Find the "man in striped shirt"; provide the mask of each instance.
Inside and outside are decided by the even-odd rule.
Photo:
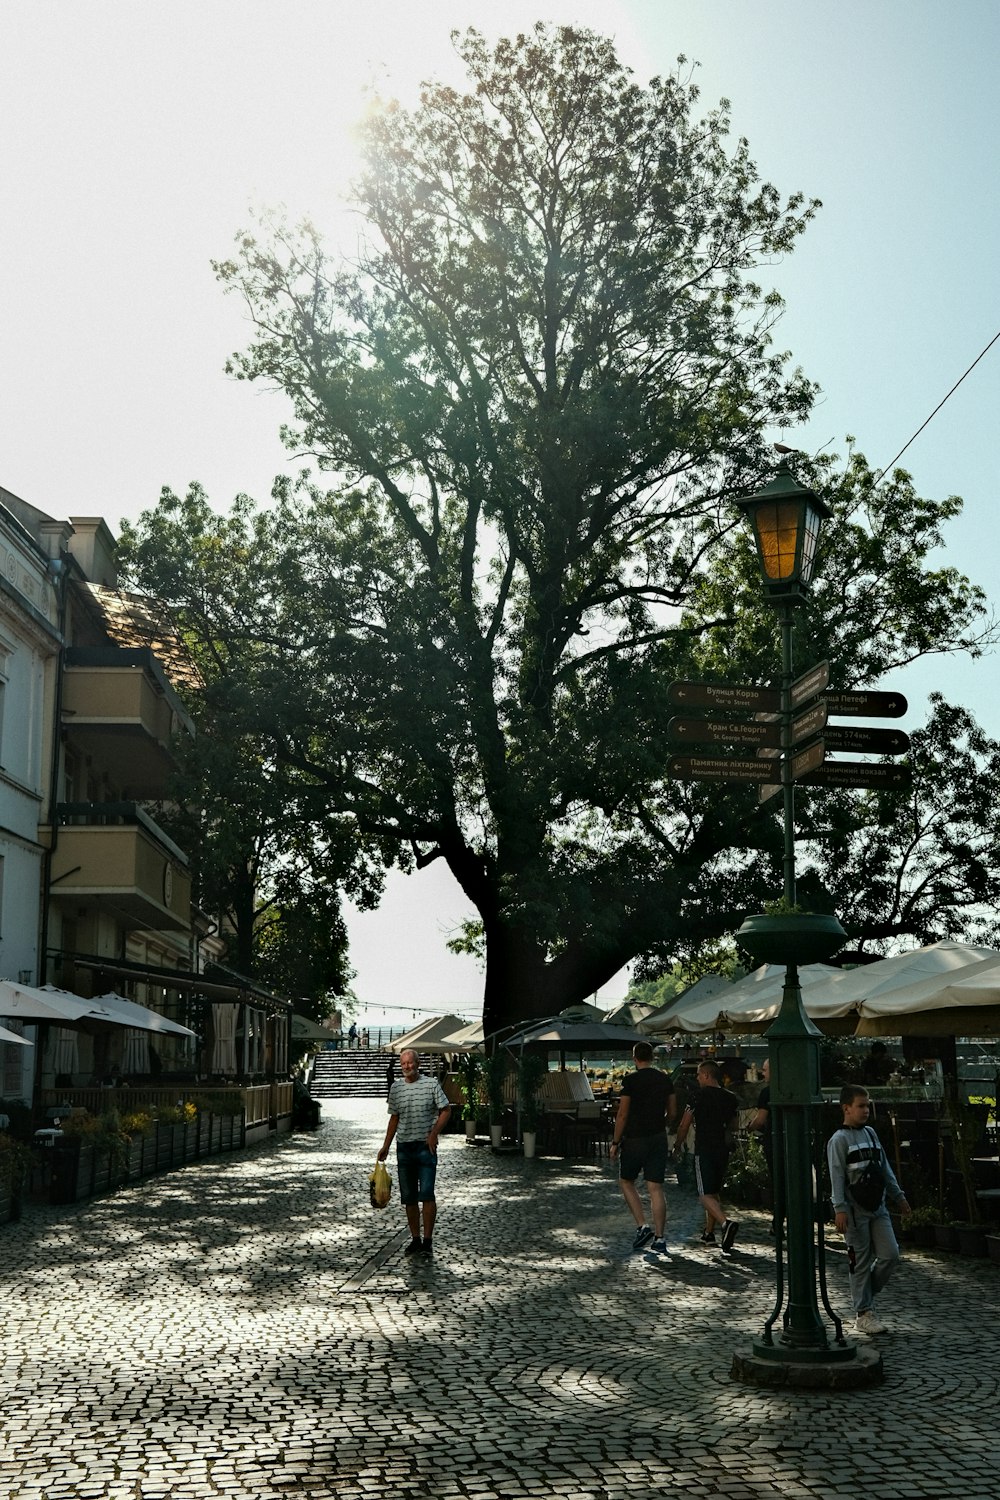
[[[397,1143],[397,1169],[400,1199],[404,1207],[411,1235],[405,1254],[432,1253],[432,1238],[436,1215],[435,1183],[438,1137],[450,1118],[451,1108],[439,1080],[420,1076],[417,1052],[407,1048],[400,1056],[402,1078],[392,1083],[388,1096],[389,1121],[384,1143],[377,1158],[384,1162],[394,1137]],[[421,1236],[421,1204],[423,1216],[423,1231]]]

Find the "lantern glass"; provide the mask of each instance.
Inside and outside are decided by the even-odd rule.
[[[811,582],[822,522],[831,512],[825,502],[811,490],[799,485],[786,465],[782,463],[771,481],[762,491],[737,502],[750,521],[755,537],[766,592],[776,600],[798,601]]]
[[[762,503],[756,509],[754,517],[762,563],[766,579],[771,582],[785,582],[795,577],[800,534],[802,527],[802,507],[796,499]]]

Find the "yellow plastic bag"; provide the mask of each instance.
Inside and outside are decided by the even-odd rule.
[[[383,1161],[377,1161],[370,1177],[370,1196],[372,1208],[383,1208],[389,1203],[391,1195],[392,1180]]]

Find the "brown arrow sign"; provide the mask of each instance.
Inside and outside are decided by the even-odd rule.
[[[899,766],[857,762],[829,762],[801,778],[802,784],[808,786],[842,787],[876,789],[906,789],[912,785],[912,774],[908,768]]]
[[[830,715],[840,717],[870,717],[897,718],[903,716],[908,707],[906,698],[900,693],[876,691],[836,692],[827,691],[825,697]]]
[[[798,744],[823,730],[827,722],[828,714],[828,708],[825,702],[820,702],[808,709],[793,720],[791,726],[791,742],[793,746]]]
[[[669,738],[683,742],[729,743],[780,747],[781,741],[780,724],[772,723],[675,717],[668,722],[666,732]]]
[[[793,755],[791,764],[793,781],[797,781],[822,765],[825,759],[826,747],[824,740],[820,739]],[[776,783],[771,779],[776,771],[780,772],[781,762],[771,759],[769,763],[770,773],[767,783],[761,786],[759,793],[759,802],[764,803],[783,791],[782,783]]]
[[[768,780],[773,773],[774,764],[759,760],[731,757],[671,756],[667,764],[668,774],[681,779],[744,782],[760,782]]]
[[[827,687],[829,680],[829,662],[825,661],[808,670],[792,683],[790,691],[792,709],[810,700]]]
[[[826,730],[825,736],[828,750],[889,755],[904,754],[910,747],[909,736],[899,729],[862,726],[829,725]]]
[[[792,774],[793,780],[798,780],[822,766],[825,758],[826,748],[824,740],[821,739],[792,756]]]
[[[668,701],[684,709],[714,708],[725,711],[748,712],[780,709],[780,693],[778,689],[731,683],[705,683],[682,681],[674,681],[667,690]]]

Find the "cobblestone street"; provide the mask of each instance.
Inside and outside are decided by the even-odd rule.
[[[757,1334],[773,1302],[772,1254],[764,1214],[747,1213],[732,1257],[706,1251],[689,1238],[701,1224],[695,1197],[668,1186],[668,1257],[629,1255],[632,1228],[608,1163],[527,1160],[468,1147],[459,1133],[442,1138],[436,1255],[403,1258],[407,1236],[397,1196],[383,1213],[369,1206],[367,1180],[385,1126],[379,1101],[326,1103],[320,1129],[142,1182],[105,1199],[63,1208],[30,1206],[21,1222],[0,1227],[2,1353],[0,1495],[11,1500],[272,1500],[287,1497],[586,1500],[680,1493],[751,1500],[780,1494],[788,1500],[989,1500],[997,1494],[1000,1375],[1000,1269],[991,1262],[912,1251],[883,1299],[885,1385],[855,1393],[763,1392],[730,1381],[731,1352]],[[846,1268],[836,1246],[830,1264],[831,1295],[846,1314]]]

